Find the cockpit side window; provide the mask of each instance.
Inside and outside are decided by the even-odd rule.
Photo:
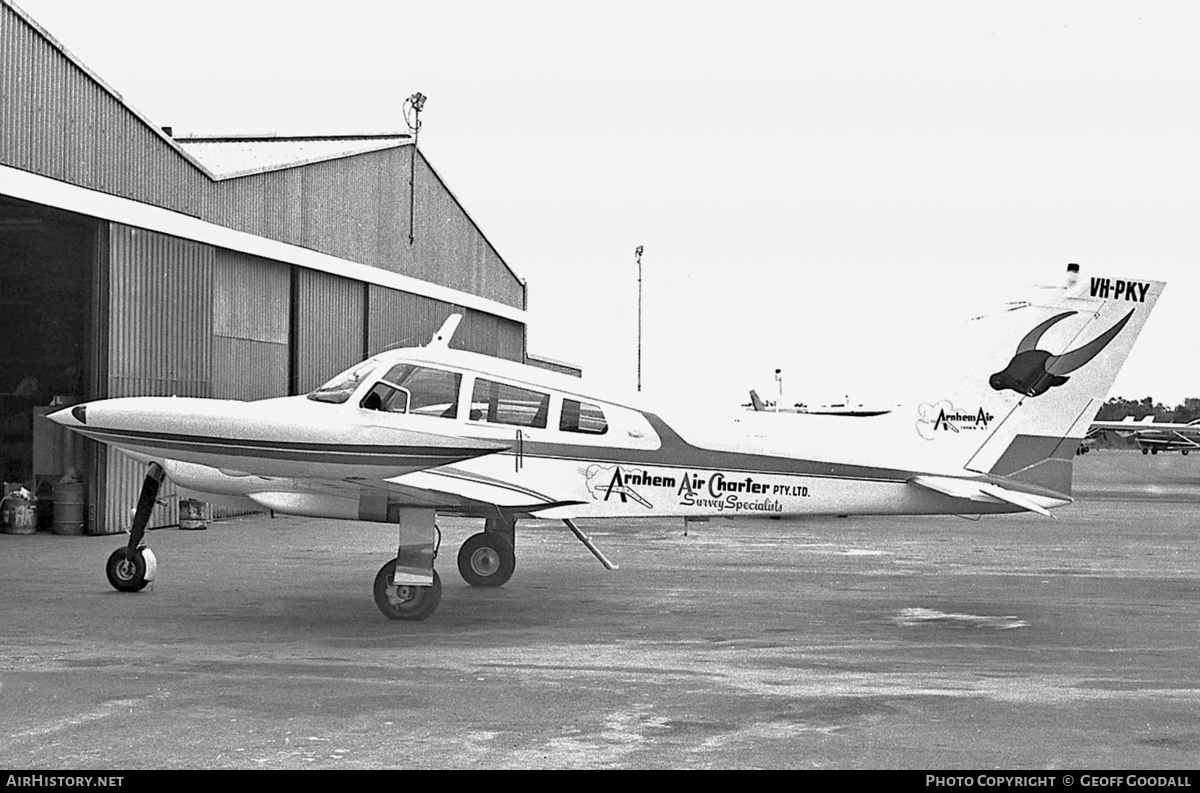
[[[459,389],[462,374],[405,363],[394,366],[373,386],[360,404],[363,408],[387,412],[404,413],[450,418],[457,418]]]
[[[339,404],[346,402],[349,398],[377,365],[378,361],[372,359],[361,363],[341,373],[307,395],[310,400]]]
[[[592,404],[564,398],[560,418],[559,427],[560,431],[600,435],[607,433],[608,425],[603,412],[598,406]]]
[[[480,378],[475,381],[469,419],[479,421],[524,427],[545,428],[547,423],[550,395],[544,393]]]

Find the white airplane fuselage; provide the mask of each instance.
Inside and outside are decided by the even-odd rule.
[[[915,476],[977,479],[980,475],[946,463],[934,444],[914,443],[916,417],[896,413],[855,419],[851,428],[843,417],[797,416],[785,423],[775,415],[737,412],[669,423],[652,412],[580,393],[580,380],[470,353],[420,348],[381,354],[342,401],[333,403],[300,395],[252,402],[170,397],[136,397],[105,400],[53,414],[54,420],[146,463],[159,462],[172,482],[211,502],[322,517],[389,521],[389,506],[417,504],[455,513],[485,513],[490,506],[547,518],[645,517],[795,517],[819,514],[904,514],[1010,512],[1020,508],[966,489],[962,498],[911,484]],[[425,413],[365,408],[375,384],[405,362],[458,377],[454,400]],[[480,383],[513,389],[514,397],[487,416]],[[1070,501],[1054,494],[1031,493],[1035,503],[1048,509]],[[568,420],[582,405],[595,424],[582,430]]]

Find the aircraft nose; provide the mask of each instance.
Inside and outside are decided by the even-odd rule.
[[[48,415],[47,418],[62,426],[69,427],[74,427],[87,424],[87,404],[82,404],[71,407],[65,408]]]

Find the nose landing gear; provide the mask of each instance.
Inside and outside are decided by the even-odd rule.
[[[156,559],[152,552],[141,543],[164,477],[163,468],[157,463],[152,463],[144,481],[126,547],[118,549],[111,554],[106,564],[106,574],[109,582],[116,590],[124,592],[138,592],[153,580],[156,573]]]

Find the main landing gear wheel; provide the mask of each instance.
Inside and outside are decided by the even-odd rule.
[[[142,548],[138,548],[130,560],[127,554],[127,548],[122,547],[115,550],[110,556],[107,562],[106,569],[107,578],[111,585],[120,592],[137,592],[144,588],[148,582],[146,578],[147,565]]]
[[[394,559],[383,565],[374,580],[374,597],[377,605],[381,612],[390,619],[403,620],[424,620],[434,612],[440,602],[442,588],[438,574],[434,570],[432,586],[397,585],[393,583],[396,563]]]
[[[479,587],[499,587],[509,580],[515,569],[515,553],[507,541],[496,532],[483,532],[472,536],[463,543],[458,554],[458,567],[461,575],[468,584]]]

